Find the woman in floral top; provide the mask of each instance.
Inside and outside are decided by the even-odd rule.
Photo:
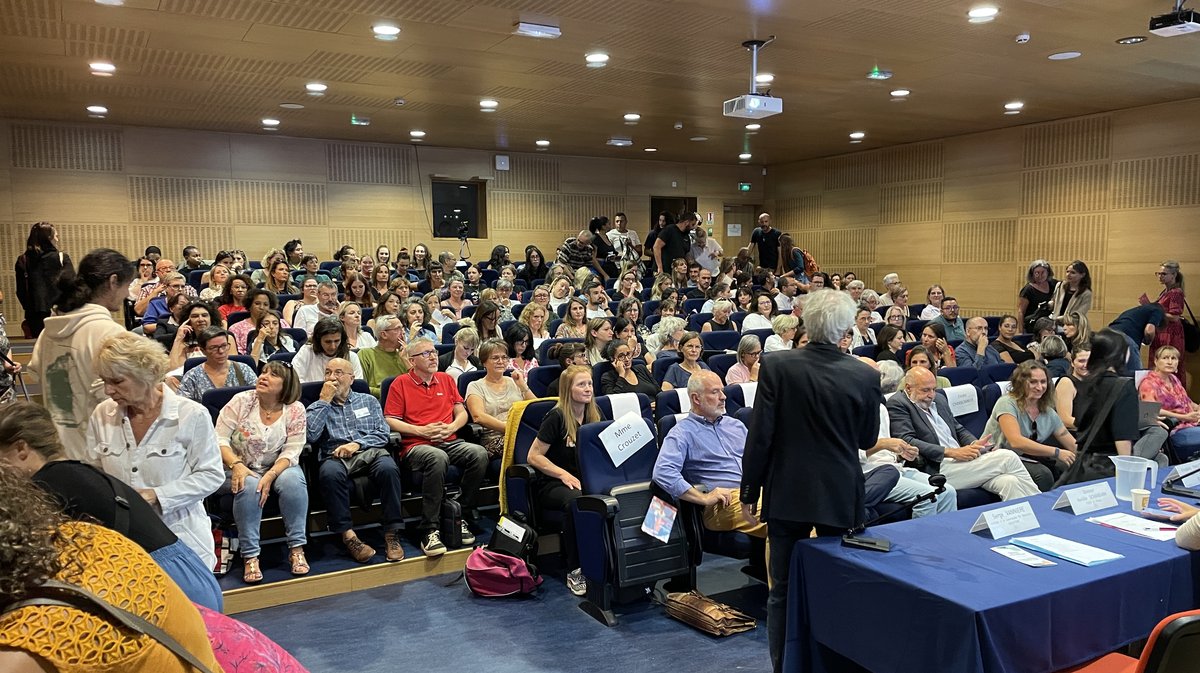
[[[1139,395],[1142,400],[1158,402],[1162,405],[1160,416],[1175,420],[1175,425],[1170,431],[1171,443],[1180,461],[1189,461],[1200,452],[1200,406],[1189,398],[1187,391],[1177,377],[1180,364],[1180,354],[1176,348],[1168,345],[1160,347],[1154,356],[1154,369],[1144,378],[1139,387]]]
[[[233,514],[238,527],[244,566],[244,582],[253,583],[263,580],[258,558],[262,509],[272,490],[277,494],[288,541],[291,572],[296,575],[308,574],[309,568],[304,553],[308,499],[306,480],[298,462],[306,437],[306,413],[299,400],[301,385],[289,362],[271,361],[265,364],[253,390],[237,393],[222,410],[215,426],[229,485],[234,495]]]

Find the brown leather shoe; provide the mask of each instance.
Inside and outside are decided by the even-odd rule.
[[[342,540],[352,558],[356,561],[361,563],[365,563],[370,561],[376,553],[374,549],[361,541],[356,535]]]
[[[386,546],[386,560],[390,562],[397,562],[404,559],[405,553],[400,542],[398,533],[395,531],[385,533],[384,538]]]

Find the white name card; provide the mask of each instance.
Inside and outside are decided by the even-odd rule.
[[[690,397],[687,391],[686,387],[682,388],[676,388],[675,392],[678,397],[681,412],[686,413],[691,411],[691,406]]]
[[[1109,483],[1105,481],[1097,484],[1066,490],[1060,496],[1053,506],[1054,509],[1069,508],[1074,515],[1084,514],[1117,506],[1117,501]]]
[[[754,407],[758,383],[756,382],[745,382],[740,384],[743,393],[745,404],[744,406],[752,408]]]
[[[1175,466],[1166,479],[1173,479],[1182,476],[1181,485],[1187,488],[1194,488],[1200,481],[1200,460],[1187,463]]]
[[[981,514],[970,530],[971,533],[982,532],[988,534],[995,540],[1038,528],[1040,525],[1031,507],[1028,502],[1022,502],[1017,504],[992,510]]]
[[[960,417],[969,414],[977,412],[979,408],[978,394],[974,385],[966,385],[954,386],[944,389],[947,399],[949,407],[955,417]]]
[[[1001,395],[1007,395],[1011,391],[1012,387],[1012,381],[1001,381],[996,383],[1000,390]]]
[[[653,434],[642,415],[638,414],[627,414],[616,420],[600,433],[599,438],[602,444],[608,453],[615,467],[619,467],[631,456],[653,440]]]

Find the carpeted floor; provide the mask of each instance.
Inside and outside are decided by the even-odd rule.
[[[739,569],[745,562],[709,555],[699,569],[699,590],[758,617],[758,629],[725,638],[712,638],[665,616],[662,608],[647,601],[618,609],[618,626],[608,629],[577,608],[578,600],[565,587],[560,570],[547,577],[539,596],[529,599],[482,599],[473,596],[461,581],[447,587],[452,575],[432,578],[237,615],[239,619],[259,629],[286,648],[314,673],[341,671],[376,673],[410,670],[431,671],[483,671],[487,673],[559,673],[605,671],[632,673],[672,670],[693,673],[770,670],[765,623],[766,586],[747,578]]]

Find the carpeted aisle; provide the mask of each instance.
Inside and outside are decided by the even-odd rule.
[[[744,562],[708,555],[699,570],[701,591],[749,611],[761,622],[756,630],[720,639],[707,636],[665,616],[661,607],[648,602],[618,609],[619,624],[610,630],[583,613],[562,582],[561,573],[547,577],[539,596],[530,600],[482,599],[474,597],[462,582],[444,587],[453,576],[438,577],[242,614],[236,617],[266,633],[315,673],[350,670],[359,673],[391,673],[395,671],[483,671],[487,673],[564,673],[608,670],[629,673],[687,669],[688,673],[769,672],[765,617],[766,587],[747,579],[737,570]]]

